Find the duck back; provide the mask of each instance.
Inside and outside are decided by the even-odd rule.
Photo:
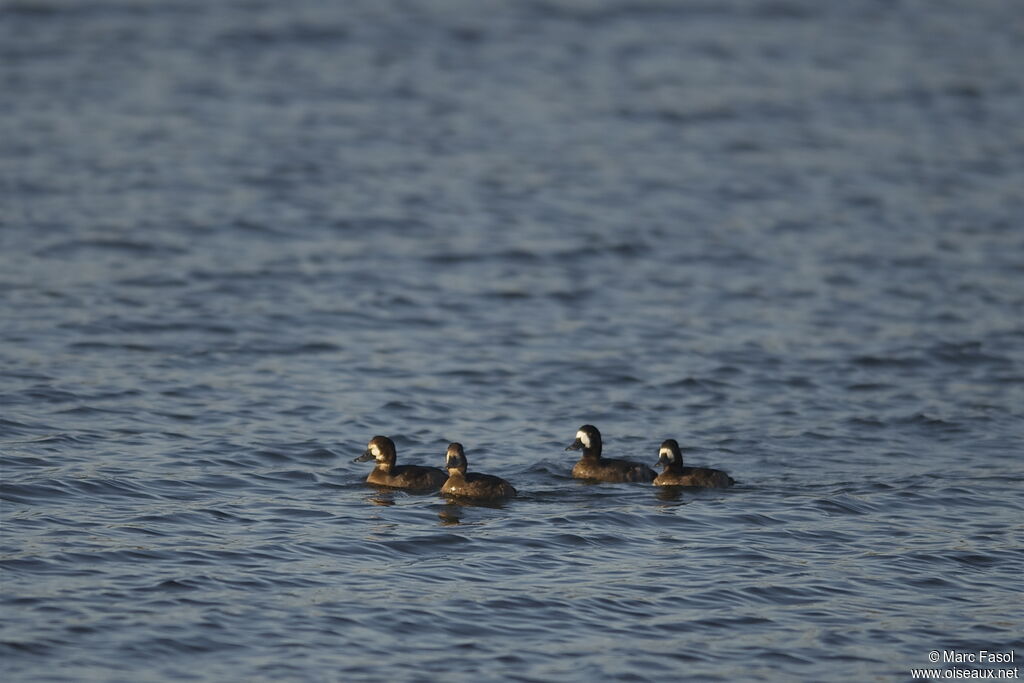
[[[441,494],[479,498],[504,498],[516,496],[518,491],[505,480],[496,476],[472,472],[461,475],[451,475],[441,488]]]
[[[572,471],[572,477],[577,478],[608,482],[652,482],[656,476],[655,471],[643,464],[617,459],[602,458],[598,459],[584,458],[575,464]]]
[[[724,471],[708,468],[702,468],[684,467],[681,472],[666,471],[657,476],[654,481],[654,485],[665,486],[677,486],[711,488],[727,488],[736,482]]]
[[[367,483],[395,488],[429,491],[438,489],[445,483],[447,476],[440,468],[413,465],[393,466],[389,473],[378,467],[373,469],[367,479]]]

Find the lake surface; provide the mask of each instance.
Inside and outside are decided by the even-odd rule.
[[[79,2],[17,0],[0,4],[0,649],[5,680],[426,681],[906,680],[938,650],[1024,653],[1024,87],[1024,4],[1011,0],[631,2],[627,1]],[[401,463],[441,465],[448,441],[464,443],[471,469],[508,478],[521,494],[503,505],[477,506],[367,487],[368,463],[351,463],[376,433],[394,437]],[[569,477],[576,454],[563,451],[584,422],[601,428],[607,455],[654,463],[663,438],[679,439],[688,463],[724,468],[739,482],[731,490],[659,490],[645,484],[585,484]]]

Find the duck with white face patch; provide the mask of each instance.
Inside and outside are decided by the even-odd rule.
[[[565,450],[583,450],[581,458],[573,467],[572,474],[574,478],[606,482],[652,482],[657,474],[644,464],[618,459],[602,458],[602,442],[600,432],[593,425],[583,425],[578,430],[574,441]]]
[[[376,465],[365,481],[373,485],[421,491],[431,491],[439,489],[448,478],[440,468],[412,465],[396,466],[396,449],[392,440],[385,436],[375,436],[369,443],[365,452],[352,461],[356,463],[375,459]]]
[[[681,450],[676,440],[667,438],[661,445],[659,449],[659,458],[657,465],[664,467],[663,472],[656,477],[653,484],[657,486],[676,486],[710,488],[726,488],[736,483],[728,474],[721,470],[697,467],[684,467]]]
[[[448,472],[448,479],[441,488],[441,493],[445,495],[473,498],[497,499],[517,496],[517,490],[505,480],[496,476],[472,472],[467,472],[468,464],[463,447],[460,443],[454,442],[448,446],[446,454],[446,468]]]

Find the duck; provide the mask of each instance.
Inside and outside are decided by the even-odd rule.
[[[446,467],[448,474],[448,478],[441,488],[441,493],[446,495],[467,497],[492,499],[513,497],[517,495],[516,489],[507,481],[497,476],[478,473],[467,473],[468,464],[462,444],[453,441],[448,447],[446,453]]]
[[[727,488],[736,482],[724,471],[715,469],[698,467],[684,467],[682,454],[678,442],[674,439],[666,439],[659,448],[659,458],[657,465],[664,466],[663,471],[653,481],[654,486],[676,486],[710,488]]]
[[[441,469],[435,467],[411,465],[396,465],[396,449],[392,439],[378,435],[371,439],[365,452],[353,460],[353,462],[376,461],[376,465],[365,481],[374,485],[421,491],[436,491],[445,483],[447,477]]]
[[[581,458],[573,467],[572,474],[574,478],[594,480],[606,482],[651,482],[656,478],[656,472],[644,464],[618,459],[602,458],[602,442],[600,433],[595,426],[587,424],[579,428],[572,443],[565,450],[583,450]]]

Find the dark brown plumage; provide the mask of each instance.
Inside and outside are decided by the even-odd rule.
[[[391,439],[384,436],[375,436],[369,443],[366,451],[352,462],[359,462],[375,459],[376,465],[367,478],[367,483],[388,487],[424,491],[436,490],[442,486],[447,478],[444,472],[438,468],[412,465],[396,466],[396,449]]]
[[[512,497],[517,495],[516,489],[507,481],[496,476],[478,473],[467,473],[468,462],[465,456],[463,447],[459,442],[449,444],[446,455],[446,467],[449,477],[440,490],[442,494],[465,497],[494,499]]]
[[[708,468],[684,467],[681,450],[675,439],[667,439],[660,445],[658,465],[663,465],[665,470],[654,479],[654,486],[677,486],[711,488],[727,488],[736,482],[724,471]]]
[[[583,450],[581,458],[573,467],[572,476],[576,478],[610,482],[649,482],[654,480],[656,473],[644,464],[618,459],[602,458],[602,442],[600,432],[593,425],[583,425],[578,430],[574,441],[565,450]]]

